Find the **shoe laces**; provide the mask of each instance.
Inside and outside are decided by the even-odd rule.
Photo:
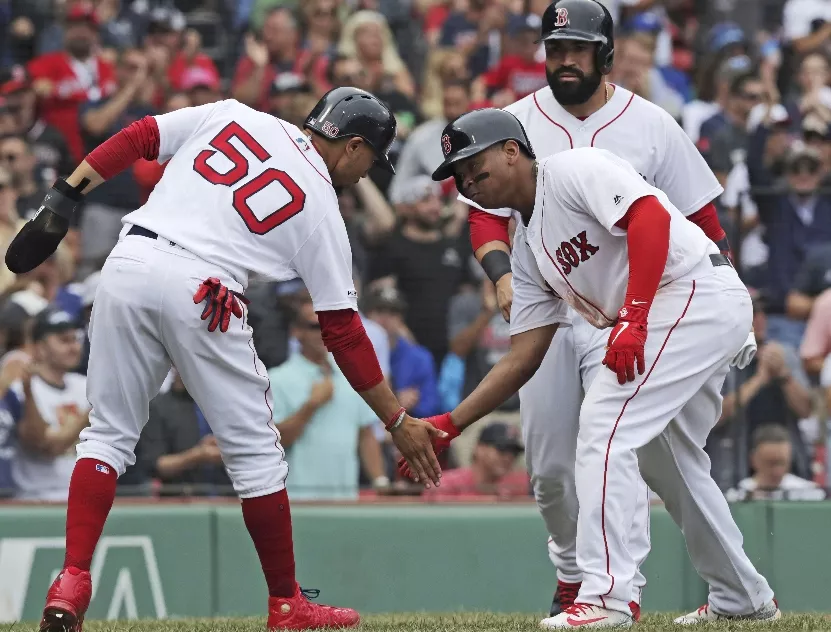
[[[318,598],[320,594],[320,589],[305,589],[301,587],[299,592],[308,600],[313,600]]]
[[[591,610],[594,606],[591,604],[580,603],[576,603],[571,606],[564,611],[568,614],[580,616],[586,614],[586,612]]]
[[[698,608],[697,613],[698,614],[705,614],[708,612],[709,608],[709,604],[708,603]]]
[[[580,583],[574,583],[558,582],[558,587],[560,594],[561,600],[564,601],[573,603],[579,594],[580,587]]]

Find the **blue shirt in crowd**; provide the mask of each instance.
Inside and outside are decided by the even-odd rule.
[[[410,412],[413,416],[421,418],[439,414],[441,406],[437,383],[437,377],[432,354],[423,346],[410,342],[403,338],[399,338],[390,354],[391,379],[395,392],[410,388],[416,388],[419,392],[419,399],[417,404]]]
[[[14,483],[12,475],[12,464],[16,451],[16,426],[22,415],[22,405],[12,390],[10,388],[0,402],[0,497],[6,497],[11,496],[14,488]]]

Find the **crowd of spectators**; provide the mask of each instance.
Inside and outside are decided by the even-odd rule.
[[[544,0],[0,0],[0,242],[7,244],[58,175],[66,174],[97,144],[140,117],[231,98],[299,125],[318,98],[331,87],[350,85],[370,90],[390,106],[399,125],[391,153],[397,174],[375,169],[360,183],[337,193],[354,254],[354,275],[367,328],[390,384],[412,414],[425,417],[451,408],[470,392],[510,346],[509,334],[490,284],[471,255],[466,207],[455,200],[453,181],[434,183],[429,176],[442,159],[439,137],[446,122],[475,107],[503,106],[546,86],[544,49],[537,43]],[[727,377],[723,414],[708,443],[715,478],[731,498],[755,498],[780,488],[813,498],[827,482],[828,411],[831,401],[831,0],[604,0],[616,23],[615,63],[610,80],[669,111],[693,140],[726,190],[716,204],[732,244],[737,268],[753,294],[758,355],[750,366]],[[0,267],[0,487],[3,497],[57,501],[65,497],[73,447],[89,413],[83,392],[88,340],[85,333],[102,262],[117,240],[123,216],[143,203],[163,173],[164,165],[142,160],[88,195],[71,231],[54,256],[31,273],[17,276]],[[355,499],[362,488],[373,493],[418,493],[398,479],[394,449],[367,407],[352,391],[322,345],[319,326],[303,283],[254,278],[247,292],[256,348],[270,371],[276,421],[292,468],[288,487],[294,499]],[[125,493],[173,495],[231,493],[218,448],[203,415],[174,369],[155,401],[132,468],[120,480]],[[527,477],[518,458],[518,397],[513,397],[465,444],[443,456],[447,484],[427,495],[436,498],[464,495],[529,496]]]

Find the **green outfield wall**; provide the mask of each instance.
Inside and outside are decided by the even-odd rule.
[[[547,556],[545,531],[533,505],[394,505],[293,506],[298,579],[303,587],[320,588],[325,602],[355,607],[364,612],[482,610],[509,612],[536,612],[547,608],[556,577]],[[120,505],[113,510],[92,565],[95,587],[89,618],[142,618],[264,614],[266,592],[253,547],[248,539],[237,504],[194,504],[178,505]],[[772,583],[782,608],[794,611],[831,611],[831,503],[791,503],[747,503],[732,507],[750,556]],[[64,507],[0,507],[0,622],[37,619],[48,584],[59,570],[63,557]],[[704,602],[707,590],[691,566],[680,533],[662,507],[654,507],[651,528],[653,550],[644,568],[648,583],[643,600],[645,610],[676,611],[692,609]]]

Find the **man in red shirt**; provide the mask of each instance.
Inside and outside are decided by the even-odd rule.
[[[478,82],[484,86],[484,90],[474,91],[474,97],[480,99],[487,97],[492,99],[496,107],[503,107],[532,93],[546,85],[545,58],[539,43],[540,18],[534,14],[512,16],[509,20],[507,30],[510,40],[510,51],[500,59],[499,63],[481,76]]]
[[[501,498],[530,498],[530,479],[526,471],[514,469],[518,456],[524,452],[517,428],[502,422],[494,422],[484,428],[480,435],[473,454],[473,460],[470,467],[443,471],[441,486],[428,489],[425,494],[431,498],[437,497],[480,496],[497,496]]]
[[[74,161],[80,162],[85,154],[79,123],[79,105],[87,101],[95,101],[110,96],[116,89],[114,67],[98,55],[96,49],[98,42],[98,23],[91,5],[75,4],[69,11],[66,18],[64,50],[39,56],[29,63],[28,71],[40,100],[39,106],[44,121],[58,129],[64,136]]]
[[[300,54],[297,24],[290,10],[284,7],[276,7],[269,12],[265,19],[262,32],[259,38],[248,36],[245,42],[245,54],[238,63],[232,82],[232,96],[239,101],[262,111],[268,111],[268,104],[270,89],[277,75],[283,73],[292,73],[305,76],[304,67],[308,61]]]

